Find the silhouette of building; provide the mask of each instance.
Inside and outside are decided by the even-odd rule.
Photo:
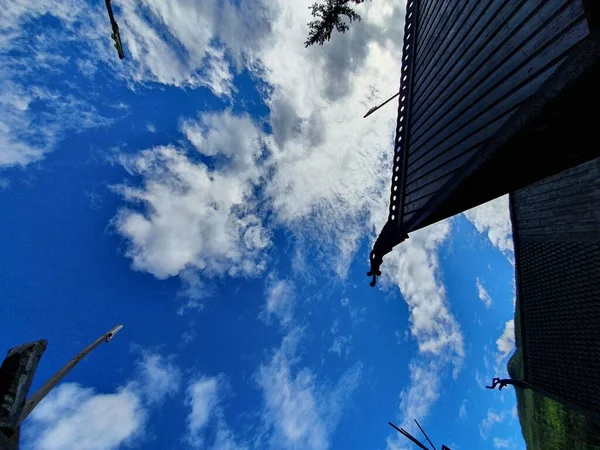
[[[600,2],[592,0],[530,0],[506,2],[501,0],[463,1],[455,0],[408,0],[405,24],[398,115],[394,147],[392,184],[388,219],[371,253],[371,272],[374,286],[384,256],[416,230],[600,156],[597,125],[600,94],[600,31],[598,27]]]

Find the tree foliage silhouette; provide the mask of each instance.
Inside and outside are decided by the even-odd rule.
[[[316,19],[308,23],[309,33],[307,40],[305,42],[305,48],[315,44],[323,45],[324,41],[329,41],[332,33],[334,29],[339,32],[344,33],[349,29],[349,23],[361,20],[360,14],[359,16],[349,4],[361,4],[366,0],[326,0],[325,3],[315,3],[310,7],[312,16]]]

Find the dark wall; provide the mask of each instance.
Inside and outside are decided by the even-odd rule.
[[[521,327],[521,340],[526,381],[556,399],[596,417],[600,417],[600,391],[596,385],[600,367],[600,178],[600,159],[596,159],[534,184],[511,195],[511,210],[515,248],[517,292]]]
[[[515,220],[517,225],[515,231],[521,241],[581,241],[600,242],[600,159],[595,159],[537,183],[527,188],[518,191],[513,194]]]

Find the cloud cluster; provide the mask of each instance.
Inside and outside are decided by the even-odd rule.
[[[335,35],[327,46],[304,49],[302,44],[306,36],[310,1],[288,2],[273,2],[280,11],[273,24],[272,43],[259,49],[255,54],[260,62],[262,79],[272,88],[265,100],[271,109],[269,119],[275,143],[272,157],[273,177],[266,187],[273,208],[279,221],[300,236],[307,236],[318,243],[310,250],[319,255],[314,263],[328,266],[339,276],[344,277],[361,239],[373,225],[371,221],[372,209],[380,207],[380,199],[387,186],[387,165],[389,161],[395,108],[383,109],[371,120],[362,119],[362,112],[397,89],[399,68],[403,10],[386,1],[373,5],[366,3],[360,7],[363,20],[343,36]]]
[[[181,120],[181,132],[188,142],[144,150],[120,160],[133,176],[141,178],[141,185],[123,184],[116,188],[128,204],[115,218],[115,227],[127,241],[126,253],[135,268],[161,278],[180,275],[195,296],[203,287],[202,275],[254,276],[265,271],[271,238],[265,217],[291,230],[298,243],[311,246],[315,267],[328,267],[343,279],[363,237],[371,234],[383,224],[395,110],[387,107],[368,119],[362,119],[362,112],[397,91],[401,57],[403,8],[388,0],[360,5],[363,20],[343,36],[335,35],[327,46],[303,49],[311,0],[246,2],[125,0],[117,10],[128,57],[118,78],[128,83],[160,83],[180,87],[207,87],[218,97],[235,97],[234,70],[247,69],[257,82],[262,99],[268,107],[269,136],[247,115],[224,111]],[[441,373],[450,366],[457,375],[464,358],[463,336],[448,304],[440,276],[438,249],[450,233],[449,221],[416,233],[385,260],[387,283],[397,285],[409,308],[411,333],[421,353],[409,366],[411,385],[401,394],[401,420],[426,416],[439,395]],[[260,368],[256,379],[264,394],[265,427],[271,431],[273,448],[326,448],[344,402],[360,379],[361,366],[353,367],[326,396],[311,369],[298,367],[297,334],[291,331],[271,359]],[[0,144],[8,141],[11,152],[5,164],[24,164],[37,158],[53,144],[35,145],[13,132],[30,124],[28,92],[15,97],[0,97],[0,119],[12,115],[17,122],[0,125]],[[464,213],[502,251],[510,251],[511,243],[504,199]],[[218,407],[219,383],[205,376],[190,392],[190,405],[200,404],[190,423],[190,433],[199,435]],[[86,36],[101,61],[107,62],[113,55],[101,7],[90,11]],[[266,305],[266,314],[289,324],[291,299],[282,294]],[[58,7],[60,21],[73,27],[86,11],[74,1],[64,10]],[[91,78],[96,67],[83,53],[76,63],[80,71]],[[222,426],[217,434],[225,444],[230,433]],[[34,15],[24,10],[12,15],[33,20]],[[52,3],[40,2],[48,11]]]
[[[24,436],[24,447],[36,450],[54,450],[71,449],[100,450],[115,449],[136,439],[143,438],[148,417],[153,406],[160,404],[165,398],[178,390],[180,379],[179,369],[162,356],[156,353],[144,352],[137,364],[136,373],[132,379],[113,393],[97,393],[94,389],[84,387],[76,383],[63,383],[51,392],[32,413],[25,425]]]
[[[262,148],[260,134],[246,115],[237,117],[227,112],[219,115],[207,115],[198,123],[188,121],[183,124],[183,131],[200,154],[217,159],[212,168],[205,163],[195,160],[182,149],[171,146],[157,147],[132,156],[122,156],[122,163],[130,172],[143,178],[143,186],[120,185],[115,188],[132,206],[141,205],[143,210],[127,208],[120,211],[115,221],[116,229],[130,242],[126,253],[132,260],[134,269],[146,271],[161,279],[177,275],[188,269],[194,269],[211,275],[252,276],[262,272],[266,264],[266,249],[270,243],[270,236],[256,213],[257,206],[253,190],[257,175],[257,167],[247,161],[259,156]],[[255,134],[238,146],[239,152],[230,154],[230,131],[234,135],[239,125]],[[207,122],[223,124],[217,131],[203,127]]]
[[[387,174],[395,113],[394,108],[383,109],[375,119],[363,120],[361,112],[396,89],[400,57],[402,9],[385,0],[375,7],[364,4],[363,21],[343,36],[335,36],[327,47],[305,49],[303,45],[309,13],[309,0],[291,3],[285,1],[242,3],[249,13],[234,21],[236,7],[226,3],[216,7],[210,2],[193,8],[193,2],[180,0],[167,7],[154,1],[125,2],[122,14],[126,21],[132,21],[128,41],[163,47],[164,37],[150,39],[148,25],[165,27],[188,52],[188,62],[202,59],[218,43],[236,68],[246,68],[261,88],[262,101],[269,107],[268,126],[271,134],[264,133],[250,117],[224,111],[181,121],[181,132],[203,157],[197,160],[173,145],[147,150],[123,162],[133,174],[141,176],[143,187],[122,186],[121,191],[132,207],[119,213],[116,229],[129,241],[127,254],[133,261],[133,267],[163,278],[179,274],[203,287],[202,277],[225,273],[231,276],[251,276],[263,272],[270,227],[280,225],[292,231],[298,261],[311,254],[312,269],[332,271],[343,279],[361,241],[379,225],[373,211],[386,208],[381,202],[389,182]],[[184,86],[197,73],[168,58],[156,48],[146,54],[150,60],[164,61],[160,66],[184,75]],[[196,45],[205,49],[191,49],[191,33],[202,22],[205,26]],[[179,85],[174,75],[159,74],[156,79]],[[149,14],[141,15],[148,24],[134,22],[144,9]],[[137,202],[145,206],[145,211],[133,210]],[[205,182],[192,183],[192,178]]]
[[[136,381],[130,382],[130,387],[141,394],[144,399],[146,404],[153,405],[162,402],[165,398],[174,394],[179,390],[181,379],[180,369],[172,362],[172,358],[168,358],[157,353],[145,351],[142,356],[137,362],[137,372]]]
[[[278,348],[272,349],[255,370],[254,380],[261,393],[260,425],[249,427],[251,437],[244,442],[226,424],[224,399],[228,394],[227,378],[222,374],[214,376],[199,375],[189,383],[186,393],[186,403],[190,409],[187,419],[186,442],[196,448],[210,448],[218,450],[257,448],[322,450],[329,448],[331,437],[362,376],[362,364],[358,362],[348,368],[335,384],[321,380],[311,368],[302,365],[298,347],[303,337],[304,329],[297,326],[294,317],[294,307],[295,297],[294,286],[290,281],[277,279],[273,274],[268,277],[265,290],[265,306],[260,316],[268,325],[275,316],[285,333]]]
[[[373,225],[368,219],[387,182],[385,173],[395,113],[393,107],[379,111],[377,119],[363,120],[361,112],[396,89],[400,55],[403,9],[390,1],[361,5],[363,20],[344,36],[334,36],[328,47],[303,49],[310,1],[291,2],[196,2],[181,0],[166,3],[155,0],[127,0],[114,5],[127,55],[114,71],[115,56],[107,29],[103,4],[90,9],[74,0],[57,9],[51,1],[38,2],[35,8],[8,7],[6,26],[2,42],[14,42],[13,35],[26,39],[18,26],[34,24],[44,14],[53,15],[61,25],[37,54],[50,68],[49,56],[61,57],[61,64],[53,64],[59,71],[74,65],[73,72],[93,79],[99,68],[115,82],[125,82],[134,88],[138,83],[159,83],[182,87],[208,86],[218,96],[235,95],[232,71],[247,69],[261,87],[262,100],[270,107],[268,121],[273,138],[268,155],[269,179],[262,192],[278,222],[294,230],[299,239],[317,236],[318,263],[331,267],[339,275],[344,276],[362,235]],[[132,241],[130,252],[135,267],[163,278],[179,272],[188,264],[201,270],[204,261],[197,261],[198,245],[188,250],[180,247],[169,226],[162,227],[164,238],[138,214],[119,218],[123,235]],[[196,124],[185,121],[181,131],[195,144],[197,134],[203,135],[203,155],[211,155],[214,145],[233,172],[245,167],[248,180],[260,175],[249,170],[261,158],[244,146],[253,139],[253,124],[226,114],[211,117],[203,115]],[[7,109],[0,119],[19,121],[3,125],[7,164],[28,164],[56,145],[57,133],[40,146],[14,134],[16,130],[52,131],[52,126],[30,127],[31,117],[16,112],[29,111],[32,93],[18,93],[1,97]],[[74,128],[97,126],[100,118],[85,114],[85,93],[79,92],[69,118],[83,117],[78,123],[59,116],[55,123],[63,129],[70,122]],[[260,247],[265,241],[255,216],[240,226],[251,229],[239,244]],[[139,159],[163,159],[172,177],[177,177],[172,155],[165,148],[139,154]],[[159,245],[168,245],[173,238],[176,251],[168,251],[166,267],[159,267],[154,253]],[[79,42],[77,55],[66,55],[63,47],[52,48],[62,42]],[[180,193],[161,189],[148,195],[153,201],[168,201],[167,195]],[[129,199],[153,206],[140,192],[128,191]],[[155,183],[156,170],[139,171],[135,173]],[[197,222],[190,221],[190,234],[176,224],[172,227],[186,235],[195,234]],[[216,198],[218,210],[238,204],[229,199],[221,209]],[[230,177],[234,191],[245,190]],[[192,219],[198,218],[187,206],[182,208]],[[233,272],[243,274],[249,269],[236,266]],[[63,96],[44,92],[45,99]],[[177,168],[190,169],[186,163]]]

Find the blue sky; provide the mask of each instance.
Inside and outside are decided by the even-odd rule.
[[[384,0],[362,5],[363,21],[322,48],[304,49],[309,2],[259,1],[126,0],[114,2],[127,58],[120,62],[111,46],[109,23],[101,1],[13,2],[0,13],[0,194],[2,348],[43,337],[50,341],[34,384],[34,389],[85,345],[116,324],[124,323],[124,331],[81,363],[27,420],[22,441],[26,449],[200,448],[215,449],[411,449],[386,426],[389,420],[414,430],[412,419],[419,419],[439,447],[524,449],[512,391],[488,392],[482,386],[503,373],[514,344],[513,318],[514,282],[507,198],[502,198],[414,234],[383,261],[383,276],[376,290],[368,287],[368,252],[385,218],[394,113],[392,105],[363,120],[364,111],[393,93],[398,85],[404,5]]]

